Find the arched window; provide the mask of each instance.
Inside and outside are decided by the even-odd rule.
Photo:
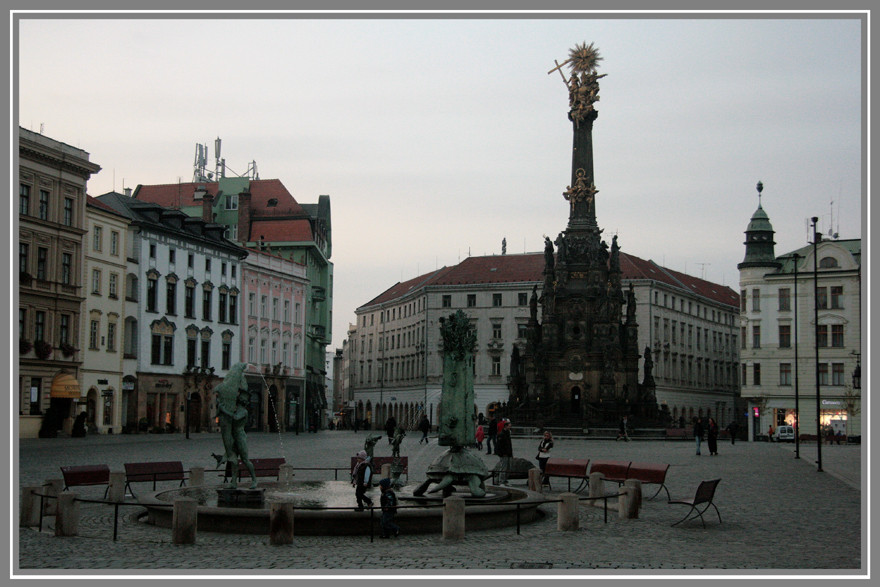
[[[819,268],[835,268],[840,267],[836,259],[832,257],[823,257],[819,262]]]

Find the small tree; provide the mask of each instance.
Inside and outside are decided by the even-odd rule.
[[[851,384],[845,385],[844,400],[847,410],[847,415],[846,426],[847,436],[850,436],[850,427],[851,417],[860,414],[860,390],[853,388]]]

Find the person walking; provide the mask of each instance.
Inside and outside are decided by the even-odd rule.
[[[540,469],[542,473],[541,485],[549,484],[546,475],[546,465],[549,458],[550,451],[553,446],[553,439],[551,431],[545,431],[542,440],[539,442],[538,451],[536,458],[538,460]]]
[[[700,417],[695,417],[693,427],[693,432],[696,444],[696,454],[697,456],[701,455],[701,443],[704,430],[702,422]]]
[[[485,436],[484,428],[481,424],[477,424],[475,432],[475,442],[477,450],[482,450],[483,441]]]
[[[396,494],[391,488],[391,481],[388,477],[380,480],[379,485],[381,494],[380,498],[381,514],[380,522],[381,528],[380,538],[388,539],[392,536],[397,537],[400,533],[400,528],[394,521],[396,516],[398,501]]]
[[[717,456],[717,450],[718,426],[713,417],[709,417],[707,427],[707,439],[711,457],[712,456]]]
[[[352,476],[352,484],[356,490],[355,495],[357,503],[356,511],[362,511],[364,508],[364,502],[368,507],[372,507],[373,503],[372,499],[365,495],[366,490],[370,487],[372,475],[372,468],[366,450],[362,450],[356,454],[357,460]]]
[[[628,422],[627,417],[625,414],[619,424],[619,431],[616,440],[620,440],[621,438],[628,442],[630,440],[627,433],[627,428]]]
[[[495,454],[500,457],[499,476],[499,484],[503,486],[508,485],[508,474],[510,470],[513,455],[510,431],[511,424],[509,420],[505,418],[501,423],[502,429],[497,439]]]
[[[497,454],[497,423],[494,415],[490,417],[488,424],[488,428],[486,438],[487,454],[493,454],[492,448],[494,442],[496,451]]]
[[[773,442],[774,440],[774,435],[775,429],[773,425],[771,424],[768,431],[769,441],[769,442]]]
[[[428,436],[430,429],[430,423],[428,419],[427,415],[423,414],[420,419],[419,425],[419,429],[422,433],[422,437],[419,441],[421,445],[424,441],[425,444],[429,443]]]
[[[734,445],[735,443],[737,433],[739,428],[738,424],[735,420],[728,424],[727,429],[729,433],[731,440],[731,444]]]
[[[393,440],[397,426],[396,420],[392,414],[386,421],[385,425],[385,429],[388,439],[389,444],[391,444]]]

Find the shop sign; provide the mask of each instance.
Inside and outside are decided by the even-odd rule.
[[[839,400],[823,400],[825,399],[821,400],[822,405],[831,406],[843,406],[843,402]]]
[[[130,391],[134,390],[135,386],[135,382],[131,381],[123,381],[122,385],[122,389],[126,391]]]

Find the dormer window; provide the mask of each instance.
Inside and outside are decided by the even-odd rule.
[[[270,198],[267,203],[267,207],[276,207],[278,203],[278,202],[277,198]]]

